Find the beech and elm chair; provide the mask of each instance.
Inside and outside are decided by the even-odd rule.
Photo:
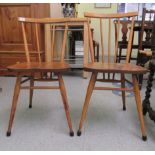
[[[11,135],[11,130],[13,123],[14,117],[16,110],[17,102],[20,91],[20,89],[29,89],[30,95],[29,101],[29,105],[30,109],[32,106],[33,89],[60,89],[61,94],[62,98],[69,128],[70,132],[70,136],[73,136],[74,134],[72,127],[72,124],[70,115],[68,102],[64,82],[62,77],[62,73],[68,70],[71,67],[67,64],[66,64],[64,60],[66,43],[67,43],[68,24],[71,20],[72,23],[79,21],[84,22],[84,19],[77,19],[76,18],[74,22],[74,19],[54,18],[46,18],[40,19],[26,18],[20,17],[19,20],[21,24],[24,42],[26,57],[27,62],[22,63],[13,65],[8,67],[9,70],[17,73],[17,78],[14,90],[14,94],[13,98],[9,124],[7,133],[7,137]],[[52,47],[52,62],[43,62],[42,59],[43,59],[40,54],[40,44],[41,40],[39,40],[38,33],[40,25],[45,26],[46,24],[50,24],[51,26],[52,31],[51,35],[52,41],[51,45]],[[29,25],[35,28],[35,35],[32,37],[35,37],[36,41],[38,57],[38,62],[32,62],[31,60],[28,41],[27,36],[26,26],[28,26]],[[54,45],[57,40],[55,39],[55,31],[60,28],[65,30],[64,31],[62,46],[60,41],[60,43],[61,50],[60,59],[61,60],[54,61],[53,57],[54,51]],[[53,82],[58,81],[58,86],[34,86],[35,81],[49,82],[49,81]],[[26,75],[24,74],[29,72],[30,76],[26,79],[22,80],[22,76]],[[30,85],[28,86],[22,86],[23,83],[29,81],[30,81]],[[55,73],[53,74],[57,76],[52,77],[47,74],[48,73]],[[44,42],[44,38],[42,38],[43,40]]]
[[[137,75],[140,74],[146,73],[147,71],[145,68],[132,64],[129,63],[130,54],[132,46],[132,40],[134,24],[134,21],[135,17],[139,14],[136,12],[130,12],[132,13],[112,14],[105,14],[89,13],[85,13],[85,17],[87,17],[90,21],[93,17],[94,20],[99,20],[100,24],[99,32],[101,37],[102,60],[102,62],[94,62],[93,40],[92,39],[90,28],[90,22],[86,23],[88,24],[88,31],[87,31],[89,38],[89,46],[90,52],[91,62],[87,63],[84,64],[84,70],[92,73],[87,90],[86,96],[83,108],[79,126],[79,131],[78,129],[77,135],[80,136],[83,125],[86,115],[93,90],[117,90],[122,91],[123,110],[126,110],[125,97],[125,91],[132,91],[134,92],[137,108],[138,113],[140,121],[142,135],[142,139],[145,140],[147,139],[144,123],[143,115],[142,110],[141,98],[138,84],[137,79]],[[133,18],[131,20],[131,28],[129,34],[129,41],[128,39],[126,62],[122,64],[123,63],[116,63],[116,60],[118,45],[120,26],[120,19],[125,17],[129,18],[129,17]],[[103,87],[95,86],[96,81],[97,82],[120,82],[121,84],[121,88]],[[118,22],[117,27],[117,38],[115,42],[114,50],[112,48],[112,42],[111,40],[115,33],[112,33],[114,29],[114,27],[112,30],[112,20],[115,20],[113,19],[117,19]],[[125,74],[132,74],[133,88],[126,88],[125,85]],[[120,74],[120,80],[116,79],[116,78],[115,74]],[[98,77],[98,73],[102,73],[104,77],[100,78]],[[105,49],[105,41],[108,41],[107,46],[107,52]],[[108,59],[106,63],[105,54],[105,53],[109,54],[108,55]],[[105,23],[108,23],[108,28],[106,29],[105,27]],[[114,57],[112,57],[112,51],[114,51],[113,54],[114,52]],[[107,36],[109,37],[105,37],[106,32],[108,33]],[[103,24],[103,20],[104,22],[104,27]],[[88,52],[88,49],[87,51],[84,52]],[[103,100],[104,102],[104,97]]]

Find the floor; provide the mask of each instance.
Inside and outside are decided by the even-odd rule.
[[[155,124],[146,115],[145,119],[145,123],[148,136],[148,140],[145,142],[141,140],[141,135],[140,126],[137,114],[134,97],[130,94],[127,98],[127,112],[122,111],[122,102],[120,97],[110,91],[94,91],[84,126],[82,136],[80,137],[75,136],[71,138],[68,134],[68,129],[65,116],[62,102],[59,91],[41,90],[36,90],[33,99],[33,109],[28,108],[28,90],[22,90],[20,95],[11,137],[5,137],[8,122],[15,79],[12,77],[0,77],[0,87],[2,87],[2,92],[0,92],[0,150],[155,150]],[[89,79],[83,79],[80,75],[72,74],[64,75],[64,79],[67,91],[73,125],[75,134],[77,130],[87,87]],[[151,96],[152,105],[155,110],[155,88],[153,88],[152,97]],[[145,84],[142,93],[142,97],[144,100],[145,92]]]

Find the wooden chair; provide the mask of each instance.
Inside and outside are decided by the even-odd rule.
[[[148,116],[151,117],[149,118],[155,122],[155,111],[151,106],[151,102],[150,100],[152,92],[153,83],[155,72],[155,15],[154,18],[152,31],[151,42],[151,56],[152,58],[149,63],[149,73],[147,83],[145,95],[145,97],[143,101],[143,113],[145,116],[148,112]],[[147,53],[147,56],[149,56],[149,53],[145,52],[144,50],[145,55]]]
[[[123,55],[122,53],[123,49],[126,50],[128,45],[127,38],[127,34],[129,29],[130,31],[130,27],[129,26],[131,22],[129,18],[128,19],[127,21],[121,21],[120,23],[122,28],[121,29],[122,35],[121,33],[122,37],[121,35],[122,40],[118,41],[118,48],[116,61],[120,63],[122,59],[123,60],[126,60],[126,53]],[[129,62],[132,60],[136,60],[137,62],[137,57],[132,57],[132,51],[133,53],[132,49],[136,49],[138,50],[139,45],[137,44],[132,44],[131,52]],[[115,27],[115,41],[117,37],[117,26],[118,22],[116,20],[114,21]],[[134,33],[139,30],[136,29],[136,27],[134,27],[133,40],[134,43]]]
[[[139,49],[137,61],[137,64],[143,67],[144,67],[146,62],[150,60],[152,56],[152,52],[147,49],[151,49],[151,41],[152,31],[153,23],[153,19],[155,16],[155,10],[148,10],[145,8],[143,8],[142,19],[141,25],[140,28],[140,34]],[[139,82],[140,88],[142,87],[143,79],[143,74],[140,74],[139,77]],[[145,34],[147,35],[144,35]]]
[[[66,18],[68,19],[62,18],[45,18],[41,19],[25,18],[20,17],[19,20],[21,23],[24,42],[26,57],[27,62],[13,65],[7,68],[11,71],[15,71],[17,74],[17,78],[15,86],[13,99],[11,111],[10,115],[10,119],[7,133],[7,137],[11,135],[11,130],[13,123],[14,117],[16,110],[17,102],[20,91],[20,89],[29,89],[30,94],[29,103],[29,108],[32,108],[32,104],[33,90],[36,89],[60,89],[61,94],[67,119],[70,132],[70,136],[73,136],[74,134],[72,127],[71,119],[70,115],[68,102],[64,82],[62,77],[62,73],[68,70],[70,67],[69,65],[65,63],[64,59],[65,53],[65,49],[67,41],[68,24],[71,22],[73,23],[76,22],[84,22],[84,19],[78,19],[72,18],[74,19]],[[45,26],[46,24],[50,24],[52,29],[52,37],[51,35],[52,41],[52,45],[51,43],[52,49],[52,62],[43,62],[42,59],[43,59],[40,54],[40,41],[38,37],[39,26]],[[28,41],[26,33],[26,26],[28,26],[29,25],[34,26],[36,32],[33,37],[35,36],[38,55],[38,62],[31,62],[29,47]],[[60,25],[64,30],[64,34],[62,43],[62,47],[60,42],[61,52],[60,56],[60,60],[54,61],[54,45],[56,40],[55,37],[55,30],[60,29]],[[53,82],[58,81],[59,86],[34,86],[34,81]],[[29,76],[28,79],[22,80],[22,76],[26,73],[25,72],[30,74],[30,78]],[[30,81],[30,85],[28,86],[22,86],[23,83],[29,81]],[[52,73],[57,77],[49,76],[48,76],[47,72]],[[39,75],[35,76],[36,73],[39,73]],[[87,21],[86,18],[85,21]],[[59,39],[57,40],[60,41]]]
[[[90,62],[86,64],[85,62],[84,67],[85,71],[91,72],[92,73],[88,87],[82,113],[78,131],[77,134],[79,136],[81,135],[81,131],[83,124],[88,108],[91,96],[93,92],[93,90],[117,90],[122,91],[123,110],[126,110],[125,99],[125,91],[133,91],[135,95],[136,104],[141,126],[142,135],[142,139],[145,140],[147,139],[144,123],[143,117],[142,110],[141,98],[138,84],[136,76],[141,73],[146,73],[147,71],[146,69],[140,66],[137,66],[129,63],[129,59],[132,45],[132,39],[134,24],[134,18],[139,14],[136,12],[130,12],[132,13],[116,14],[105,14],[89,13],[85,13],[85,17],[89,18],[87,19],[93,18],[100,21],[101,46],[102,50],[102,62],[94,62],[94,54],[93,50],[92,37],[90,31],[90,23],[88,23],[88,32],[89,40],[90,52],[91,62]],[[126,17],[132,17],[131,24],[131,29],[130,29],[127,52],[126,63],[122,64],[120,63],[116,63],[116,56],[118,47],[118,43],[120,24],[120,19]],[[111,53],[112,55],[111,37],[114,36],[112,32],[113,29],[111,29],[112,25],[112,20],[117,18],[118,22],[117,31],[117,38],[115,43],[114,52],[114,58],[112,61]],[[96,86],[95,85],[96,82],[120,82],[121,84],[121,88],[102,87]],[[133,88],[125,88],[125,74],[132,74]],[[106,63],[105,56],[105,40],[108,40],[107,46],[108,55],[108,59]],[[116,80],[116,76],[112,76],[117,73],[121,75],[121,76],[120,80]],[[104,23],[108,22],[108,29],[105,29],[105,24],[103,28],[103,21],[104,19]],[[103,74],[103,78],[99,78],[97,77],[98,73],[102,73]],[[105,38],[104,36],[107,31],[109,37]],[[88,52],[88,49],[87,51],[84,52]],[[107,74],[107,76],[104,75]]]

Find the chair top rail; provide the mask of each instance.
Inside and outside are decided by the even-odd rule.
[[[86,22],[89,20],[86,18],[32,18],[18,17],[18,21],[22,22],[33,23],[48,23],[46,24],[51,23],[60,23],[75,22]]]
[[[85,12],[84,15],[85,17],[96,18],[116,18],[131,17],[138,16],[138,12],[132,12],[124,13],[110,14],[103,14],[93,13]]]

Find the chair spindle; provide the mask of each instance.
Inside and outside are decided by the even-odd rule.
[[[26,54],[26,59],[29,64],[30,62],[30,56],[28,48],[27,38],[26,37],[25,26],[23,22],[21,23],[22,27],[23,34],[24,46]]]
[[[52,28],[52,38],[51,51],[52,60],[54,60],[54,52],[55,38],[55,25],[53,25]]]
[[[109,27],[108,40],[108,63],[110,63],[111,51],[111,19],[109,19]]]
[[[104,42],[103,37],[103,31],[102,18],[100,18],[100,31],[101,37],[101,41],[102,55],[102,63],[104,63],[104,49],[103,40]]]
[[[64,62],[65,52],[66,44],[67,38],[68,26],[66,22],[65,27],[65,28],[63,40],[61,54],[61,62]]]
[[[126,63],[129,63],[131,51],[132,45],[132,38],[134,30],[134,26],[135,22],[134,21],[134,17],[132,17],[131,28],[130,32],[131,30],[129,37],[128,43],[127,50]]]
[[[91,57],[91,61],[94,62],[94,53],[93,42],[91,30],[89,21],[91,20],[88,20],[88,35],[90,39],[89,38],[90,51]]]
[[[35,27],[36,41],[37,45],[38,59],[40,63],[41,61],[40,48],[39,42],[38,29],[38,25],[39,24],[35,23]]]
[[[114,62],[116,62],[117,53],[118,47],[119,36],[120,26],[120,18],[118,18],[117,32],[115,46],[115,51],[114,58]]]

